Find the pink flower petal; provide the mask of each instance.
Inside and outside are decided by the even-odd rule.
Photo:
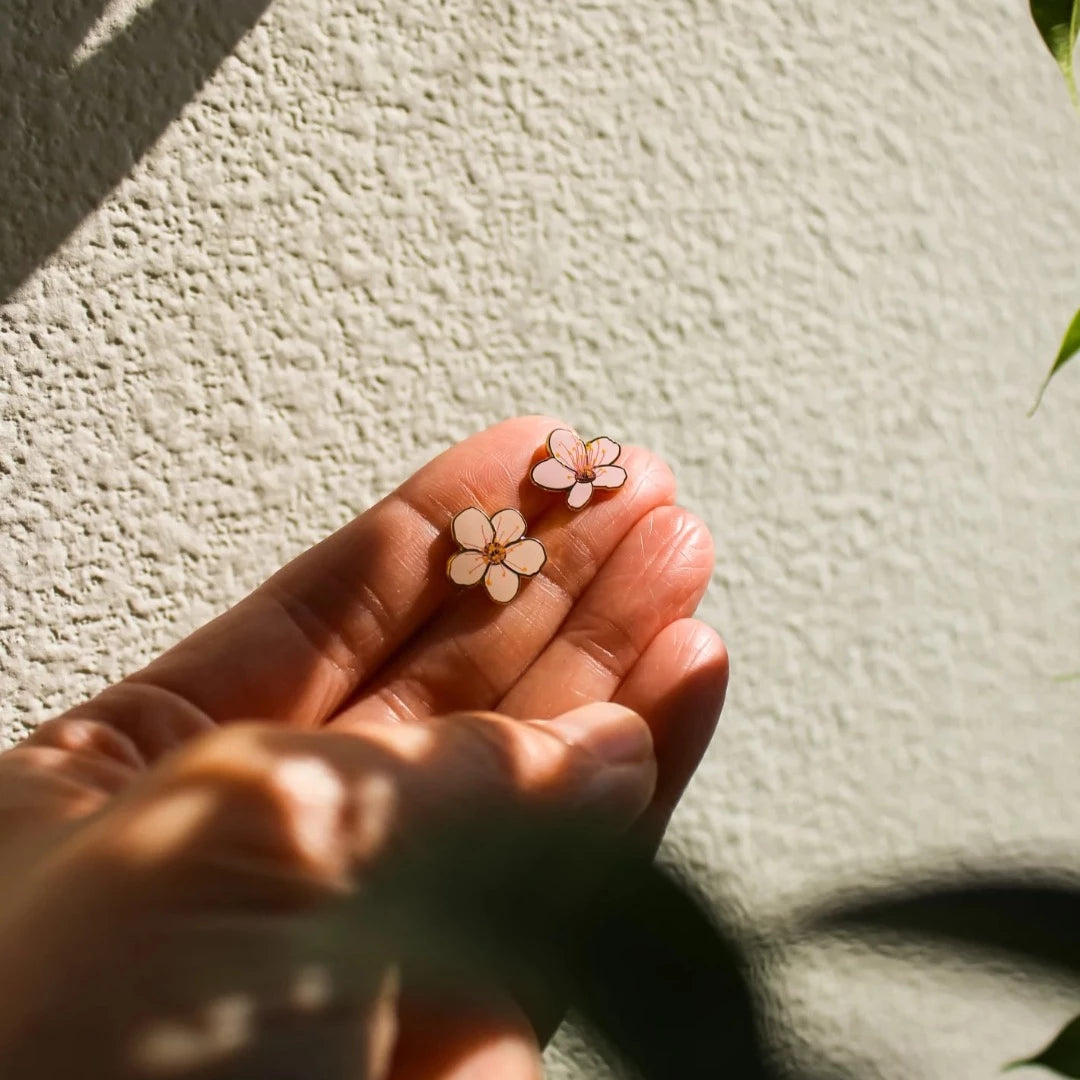
[[[524,535],[526,528],[525,518],[516,509],[503,509],[492,516],[491,521],[496,541],[501,544],[508,545],[518,540]]]
[[[477,584],[484,575],[488,562],[480,551],[467,550],[457,554],[450,559],[448,565],[448,577],[453,583],[463,586],[471,586]]]
[[[620,444],[607,437],[599,437],[586,444],[589,465],[594,469],[609,465],[616,461],[620,454],[621,450]]]
[[[570,508],[576,510],[585,506],[589,500],[592,494],[593,486],[591,482],[579,482],[574,485],[569,494],[567,503]]]
[[[484,580],[487,590],[492,599],[500,603],[508,603],[516,596],[519,585],[518,575],[511,570],[504,564],[493,564],[488,567]]]
[[[547,446],[551,455],[568,468],[575,472],[581,471],[586,461],[585,445],[576,433],[568,429],[557,429],[549,434]]]
[[[552,491],[558,491],[570,488],[576,481],[576,475],[572,469],[566,466],[555,458],[548,458],[536,465],[533,469],[531,475],[533,482],[542,488]]]
[[[481,550],[494,539],[494,530],[487,516],[476,507],[471,507],[456,515],[452,523],[452,533],[455,541],[464,549]]]
[[[532,538],[524,538],[510,545],[506,548],[505,561],[506,565],[517,574],[528,576],[534,575],[543,567],[547,557],[545,549],[540,542]]]
[[[610,465],[597,468],[593,483],[595,487],[610,489],[619,488],[624,484],[627,478],[626,472],[622,467]]]

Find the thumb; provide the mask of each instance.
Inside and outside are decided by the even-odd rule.
[[[561,811],[592,811],[615,826],[630,826],[650,804],[656,783],[656,765],[650,728],[639,714],[624,706],[606,702],[586,705],[545,720],[520,720],[490,712],[463,712],[420,722],[344,721],[317,738],[336,741],[334,752],[343,765],[357,753],[383,755],[396,763],[391,780],[397,792],[398,826],[410,829],[442,824],[449,813],[467,812],[477,806],[527,810],[539,808]]]
[[[224,1055],[256,1053],[267,1024],[277,1017],[309,959],[324,960],[334,982],[317,1015],[361,1017],[372,1007],[372,986],[395,959],[377,950],[363,971],[309,942],[284,915],[305,912],[318,920],[318,904],[365,878],[411,833],[422,838],[450,812],[478,804],[512,812],[538,806],[594,810],[625,826],[648,806],[656,779],[651,738],[642,717],[618,705],[586,706],[551,720],[524,722],[493,714],[461,714],[422,724],[380,724],[333,732],[295,732],[258,725],[234,725],[194,740],[150,769],[100,814],[80,824],[0,907],[0,988],[19,996],[18,1028],[41,1035],[21,1044],[40,1065],[42,1055],[57,1067],[28,1070],[27,1076],[63,1075],[61,1059],[117,1060],[127,1054],[132,1033],[154,1029],[161,1019],[200,1017],[209,1003],[245,998],[252,1012],[243,1047],[216,1047]],[[477,1055],[499,1034],[500,1023],[474,1028]],[[469,1060],[468,1039],[458,1040],[456,1066]],[[502,1033],[525,1051],[519,1023]],[[97,1004],[92,1015],[75,1007],[92,993]],[[405,1028],[397,1046],[424,1035]],[[363,938],[380,940],[380,927],[368,926]],[[511,876],[514,870],[492,866],[486,872]],[[244,952],[250,938],[260,947]]]

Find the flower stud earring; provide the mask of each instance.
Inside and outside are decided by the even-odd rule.
[[[598,437],[586,443],[573,431],[566,429],[555,429],[547,438],[547,448],[550,456],[533,467],[530,475],[534,484],[548,491],[568,491],[567,504],[570,509],[578,510],[584,507],[591,498],[594,488],[617,489],[625,483],[627,476],[625,469],[614,464],[621,452],[620,445],[608,437]]]
[[[502,604],[509,603],[517,594],[521,577],[530,577],[538,573],[548,559],[541,541],[524,536],[527,527],[524,517],[515,509],[501,509],[490,518],[478,508],[471,507],[455,515],[451,527],[452,536],[461,550],[450,558],[447,565],[447,575],[450,581],[460,586],[474,586],[482,580],[491,599]]]

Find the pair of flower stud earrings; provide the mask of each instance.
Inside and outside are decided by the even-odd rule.
[[[539,540],[525,536],[527,523],[518,509],[501,509],[490,517],[474,505],[453,517],[451,532],[459,550],[447,563],[447,576],[453,584],[468,587],[483,583],[491,599],[502,604],[509,603],[518,593],[521,577],[532,577],[541,570],[547,559],[546,549]],[[530,478],[536,486],[552,492],[568,491],[567,506],[576,512],[588,504],[595,489],[617,489],[626,482],[626,470],[615,464],[621,452],[620,444],[603,436],[585,443],[574,431],[558,428],[549,434],[546,444],[548,456],[531,469]]]

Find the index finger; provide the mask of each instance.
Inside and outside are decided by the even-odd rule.
[[[102,719],[125,730],[152,757],[198,728],[244,718],[270,720],[301,727],[319,727],[453,592],[445,577],[446,532],[454,514],[473,504],[490,513],[507,506],[518,507],[528,519],[552,499],[529,482],[529,468],[550,430],[565,425],[550,417],[530,416],[505,421],[467,439],[438,456],[373,507],[292,561],[239,603],[179,643],[149,665],[71,713]]]

